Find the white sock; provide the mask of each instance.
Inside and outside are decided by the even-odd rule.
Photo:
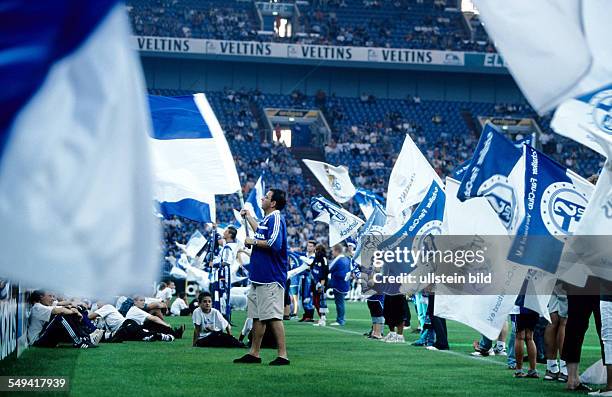
[[[323,314],[320,318],[321,321],[325,322],[326,320],[326,316],[324,315]]]
[[[500,351],[505,349],[506,347],[506,346],[505,342],[501,341],[497,341],[497,349],[500,350]]]
[[[558,373],[559,371],[559,369],[558,364],[556,359],[551,360],[547,359],[547,370],[553,373]]]
[[[563,360],[559,360],[560,371],[562,374],[567,376],[568,374],[566,364],[567,363]]]

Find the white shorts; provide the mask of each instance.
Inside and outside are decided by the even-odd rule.
[[[270,283],[268,284],[251,284],[251,287],[247,294],[248,302],[247,314],[249,318],[257,319],[261,321],[274,319],[283,320],[284,305],[284,290],[278,283]]]

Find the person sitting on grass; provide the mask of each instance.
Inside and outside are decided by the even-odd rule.
[[[135,321],[130,319],[126,319],[113,305],[98,302],[98,307],[96,311],[89,313],[89,320],[98,320],[98,328],[102,331],[104,331],[104,335],[101,341],[103,342],[120,343],[124,341],[174,341],[174,335],[153,332],[149,331]]]
[[[193,347],[246,347],[243,343],[234,338],[231,333],[231,326],[223,316],[219,310],[212,308],[212,295],[208,292],[203,292],[198,296],[199,303],[199,307],[194,311],[192,316],[194,325],[193,342]]]
[[[137,323],[150,331],[160,333],[173,335],[176,339],[181,339],[185,328],[184,325],[177,327],[173,327],[157,316],[150,314],[143,310],[145,303],[144,297],[136,296],[134,300],[134,304],[128,311],[126,315],[126,319],[133,320]]]
[[[192,312],[187,304],[185,300],[186,296],[185,292],[181,292],[172,304],[170,309],[171,315],[176,316],[186,316],[191,314]]]
[[[55,300],[54,295],[50,292],[42,290],[35,290],[30,297],[30,301],[33,305],[30,312],[28,332],[28,338],[30,345],[38,347],[55,347],[61,343],[70,343],[77,348],[89,348],[96,347],[102,335],[102,331],[97,330],[90,334],[83,325],[82,315],[77,308],[71,307],[57,306],[53,304]]]

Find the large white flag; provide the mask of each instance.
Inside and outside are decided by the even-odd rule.
[[[303,161],[334,200],[340,203],[344,203],[350,200],[355,195],[356,190],[350,178],[348,167],[342,166],[333,166],[326,163],[307,159],[303,159]]]
[[[411,215],[411,207],[421,201],[428,191],[433,180],[440,186],[444,185],[436,173],[416,145],[407,134],[401,150],[391,173],[388,187],[386,208],[387,218],[386,233],[391,235],[398,231],[404,225]]]
[[[53,3],[32,3],[21,0],[4,11],[16,13],[20,23],[6,26],[4,49],[15,56],[3,57],[0,76],[3,93],[0,98],[3,109],[12,109],[10,124],[0,117],[0,145],[4,144],[0,156],[0,223],[2,227],[0,274],[17,281],[30,288],[37,287],[53,289],[69,295],[108,297],[118,294],[141,293],[149,290],[159,273],[160,259],[158,255],[159,225],[151,210],[152,190],[147,136],[150,129],[150,119],[144,95],[145,87],[138,57],[129,44],[130,30],[123,4],[79,3],[79,21],[76,25],[69,15],[73,10],[56,8]],[[63,33],[55,40],[49,40],[45,32],[51,31]],[[7,107],[8,103],[14,106],[18,98],[20,102],[19,108]],[[19,33],[11,31],[11,26],[19,27]],[[2,18],[12,19],[5,13]]]
[[[504,225],[486,197],[476,197],[462,202],[457,197],[460,183],[447,177],[446,182],[446,192],[447,196],[444,219],[449,234],[448,243],[472,247],[477,244],[486,246],[486,265],[478,270],[484,273],[491,272],[499,280],[495,286],[490,287],[492,291],[481,291],[476,294],[466,294],[470,291],[465,290],[461,293],[452,290],[443,284],[437,284],[434,312],[436,316],[460,322],[473,328],[491,339],[496,339],[507,319],[507,315],[513,307],[527,271],[522,266],[507,264],[506,257],[511,240]],[[502,280],[498,278],[502,273],[506,277]],[[478,285],[464,287],[477,289]],[[454,250],[458,247],[443,247]]]
[[[214,195],[230,194],[238,192],[241,187],[232,155],[220,125],[204,94],[200,93],[189,96],[173,97],[148,96],[153,122],[153,133],[150,140],[154,161],[155,197],[160,203],[161,212],[166,216],[174,214],[183,216],[196,221],[205,222],[215,221],[214,204]]]
[[[584,265],[585,273],[599,277],[603,279],[612,280],[612,153],[612,144],[605,144],[601,143],[606,149],[606,154],[608,158],[598,180],[588,204],[585,209],[582,217],[574,233],[574,237],[570,243],[570,252],[576,255],[578,261]]]
[[[587,1],[575,0],[516,0],[510,1],[474,0],[487,31],[507,64],[510,71],[525,96],[536,110],[542,114],[554,108],[567,99],[579,96],[598,89],[610,83],[612,74],[612,47],[609,42],[612,32],[612,4],[607,0],[591,0]]]

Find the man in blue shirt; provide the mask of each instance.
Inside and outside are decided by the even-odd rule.
[[[248,317],[253,319],[253,337],[251,351],[239,359],[234,360],[235,363],[261,363],[260,352],[261,343],[267,327],[271,328],[278,346],[278,357],[268,364],[273,365],[288,365],[285,341],[284,327],[282,322],[284,306],[284,290],[287,277],[288,256],[286,226],[284,218],[279,212],[285,207],[286,199],[285,192],[278,189],[270,189],[262,199],[262,206],[265,216],[263,220],[258,223],[248,210],[244,209],[240,212],[256,232],[254,238],[249,237],[245,238],[245,245],[253,247],[250,260],[250,274],[251,286],[247,296],[248,300]]]
[[[335,302],[336,306],[337,318],[336,322],[331,324],[343,326],[345,323],[344,314],[345,316],[345,297],[350,289],[350,284],[349,280],[351,271],[351,261],[348,257],[344,255],[344,247],[338,243],[332,250],[333,260],[329,266],[329,270],[331,277],[331,286],[333,289]]]

